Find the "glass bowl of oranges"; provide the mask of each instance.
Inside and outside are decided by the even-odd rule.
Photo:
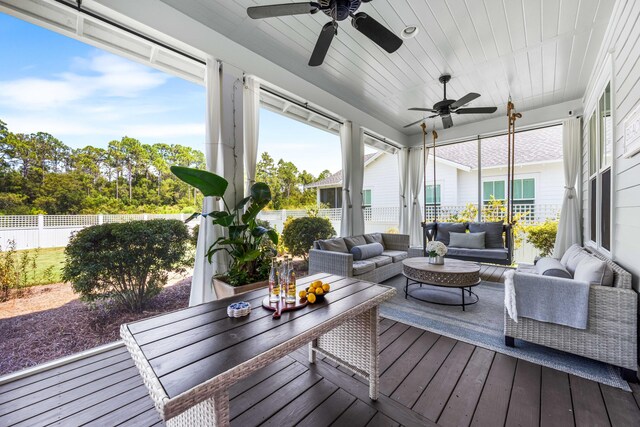
[[[307,288],[299,292],[299,296],[301,300],[305,299],[311,304],[324,301],[325,295],[330,292],[330,286],[328,283],[324,283],[320,280],[316,280],[310,284]]]

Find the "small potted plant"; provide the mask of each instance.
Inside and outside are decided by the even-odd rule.
[[[203,195],[219,198],[223,203],[223,210],[191,215],[191,219],[201,215],[211,218],[212,223],[225,228],[225,235],[217,239],[208,249],[206,255],[210,263],[214,254],[221,251],[228,253],[230,260],[227,273],[213,278],[213,286],[219,299],[267,286],[270,263],[270,259],[273,255],[266,242],[270,241],[276,246],[278,242],[278,236],[274,229],[260,224],[257,219],[257,215],[271,201],[271,193],[267,184],[260,182],[253,184],[250,190],[250,195],[241,200],[235,207],[230,208],[223,196],[229,184],[226,179],[208,171],[172,165],[171,170],[179,179],[201,191]]]
[[[429,259],[429,263],[433,264],[440,265],[444,264],[444,257],[447,252],[447,247],[442,242],[433,240],[428,242],[427,243],[426,249]]]

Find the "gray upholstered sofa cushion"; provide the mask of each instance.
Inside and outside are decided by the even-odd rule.
[[[449,233],[452,232],[462,233],[466,232],[467,227],[466,223],[449,223],[443,222],[437,224],[436,240],[441,242],[448,246],[449,246],[450,242],[450,237]]]
[[[537,261],[534,267],[535,273],[546,276],[559,277],[570,279],[573,278],[567,269],[562,265],[560,261],[554,258],[548,257],[544,257]]]
[[[501,249],[505,246],[503,238],[503,222],[485,222],[479,223],[473,222],[469,224],[469,231],[472,233],[486,232],[485,236],[484,247],[490,249]]]
[[[348,251],[351,251],[353,247],[362,245],[366,245],[368,242],[366,241],[364,236],[360,235],[361,236],[344,237],[344,241],[347,247]]]
[[[377,243],[375,242],[382,244],[384,247],[384,242],[383,237],[381,233],[371,233],[369,234],[365,234],[364,237],[367,243]]]
[[[404,251],[402,251],[384,250],[381,255],[383,255],[391,258],[393,263],[400,262],[408,257],[408,253]],[[420,251],[423,249],[419,247]]]
[[[578,281],[583,281],[593,285],[597,285],[612,286],[613,282],[613,272],[609,266],[603,261],[591,255],[586,255],[577,265],[575,270],[574,279]]]
[[[566,263],[565,268],[574,276],[577,265],[585,258],[590,256],[590,254],[582,248],[577,248],[579,249],[571,252],[569,257],[566,259]]]
[[[508,249],[477,249],[459,248],[449,247],[446,255],[462,256],[478,258],[485,258],[489,260],[494,259],[502,260],[501,259],[507,260],[508,256]]]
[[[319,240],[318,244],[322,250],[337,252],[346,253],[350,253],[345,243],[343,238],[333,238],[335,239]]]
[[[375,263],[376,268],[384,266],[392,263],[392,258],[387,256],[381,255],[376,256],[371,258],[368,258],[367,261],[370,261]]]
[[[369,260],[363,260],[359,261],[354,261],[353,264],[353,275],[356,276],[372,271],[376,268],[375,262],[373,262]]]
[[[573,244],[567,249],[563,255],[560,260],[561,264],[565,266],[566,269],[566,267],[569,259],[574,257],[578,252],[582,250],[581,246],[577,244]]]
[[[351,252],[355,261],[360,260],[364,260],[381,255],[384,250],[383,246],[379,243],[375,242],[376,243],[372,243],[355,246],[351,247]]]
[[[449,247],[465,248],[472,249],[485,249],[485,232],[471,233],[464,233],[450,232],[450,242]]]

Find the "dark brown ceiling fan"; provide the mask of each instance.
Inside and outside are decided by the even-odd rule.
[[[403,41],[387,28],[363,12],[356,13],[361,4],[372,0],[320,0],[317,2],[291,3],[257,6],[247,8],[248,16],[254,19],[306,14],[314,14],[321,11],[331,18],[331,21],[323,26],[309,61],[309,66],[317,66],[322,64],[332,41],[338,30],[338,22],[345,20],[350,17],[352,26],[389,53],[393,53],[402,45]]]
[[[444,95],[443,100],[438,102],[431,108],[422,108],[418,107],[408,108],[412,111],[421,111],[435,113],[427,118],[441,116],[444,128],[447,129],[453,126],[452,113],[457,114],[488,114],[493,113],[498,109],[495,107],[459,108],[481,96],[480,94],[471,92],[457,100],[453,100],[447,99],[447,91],[446,93],[447,84],[451,79],[451,75],[445,74],[439,77],[439,81],[444,85]],[[423,121],[424,117],[403,127],[407,128]]]

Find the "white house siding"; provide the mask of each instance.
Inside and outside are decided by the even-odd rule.
[[[363,190],[372,190],[372,206],[379,207],[397,207],[399,204],[399,176],[397,155],[393,155],[386,153],[382,153],[365,167],[363,186]]]
[[[612,249],[611,253],[614,260],[632,272],[634,289],[639,290],[640,265],[638,259],[640,252],[640,154],[626,159],[622,157],[624,153],[624,122],[640,103],[640,40],[640,0],[618,0],[614,9],[600,53],[585,95],[585,103],[590,104],[590,99],[597,98],[602,90],[598,80],[601,70],[611,70],[612,99],[614,128],[613,179],[614,190],[612,200],[613,208]],[[583,224],[584,235],[589,236],[588,209],[588,116],[583,121],[583,151],[582,190]],[[585,105],[585,115],[590,115],[593,105]]]

